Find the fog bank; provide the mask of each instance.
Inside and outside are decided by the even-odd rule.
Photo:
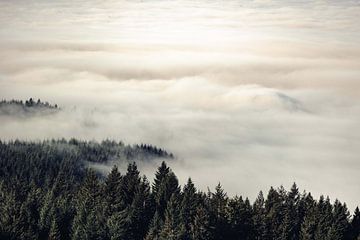
[[[23,1],[0,2],[0,97],[6,99],[26,99],[32,97],[58,104],[62,109],[60,113],[44,116],[36,116],[26,119],[13,116],[0,116],[0,139],[82,138],[100,140],[108,138],[133,143],[150,143],[166,149],[177,156],[177,160],[169,163],[183,183],[189,175],[202,190],[216,185],[219,180],[230,194],[239,193],[254,199],[259,190],[266,190],[272,185],[289,187],[295,180],[302,189],[310,190],[315,196],[323,194],[346,201],[352,208],[359,204],[360,194],[358,175],[360,170],[360,134],[357,130],[360,122],[360,105],[358,93],[360,89],[360,26],[360,4],[356,1],[280,1],[272,0],[250,1],[72,1],[65,0],[56,2],[33,0]],[[141,169],[151,178],[156,166],[140,165]]]

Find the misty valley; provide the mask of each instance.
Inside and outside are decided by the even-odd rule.
[[[360,232],[360,212],[358,207],[351,215],[345,203],[322,196],[318,200],[308,192],[299,190],[295,183],[288,191],[282,186],[270,189],[264,196],[262,190],[253,202],[243,195],[229,196],[219,183],[214,190],[204,191],[197,189],[190,177],[182,187],[174,171],[166,165],[176,160],[176,156],[158,147],[145,144],[128,145],[114,140],[90,141],[72,139],[54,139],[39,141],[10,140],[0,141],[0,239],[47,239],[56,240],[65,239],[174,240],[250,240],[254,239],[269,240],[277,239],[281,240],[294,239],[308,240],[313,239],[353,240],[358,239]],[[1,114],[19,114],[23,117],[53,113],[62,110],[57,106],[30,99],[24,103],[17,100],[0,102]],[[137,165],[154,164],[158,166],[153,181],[140,173]],[[239,176],[239,181],[245,180]]]
[[[360,240],[360,23],[360,0],[62,0],[0,0],[0,240]]]

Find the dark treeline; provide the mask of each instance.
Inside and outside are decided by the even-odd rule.
[[[1,100],[0,103],[0,114],[5,115],[25,115],[27,116],[39,113],[46,114],[58,112],[60,109],[57,104],[53,105],[47,102],[43,102],[39,99],[35,102],[32,97],[30,99],[25,101],[25,102],[21,100],[11,100],[9,101],[5,100]]]
[[[27,185],[32,182],[42,188],[51,188],[59,173],[63,174],[66,179],[76,184],[81,181],[85,174],[85,168],[91,163],[107,163],[115,160],[117,164],[123,163],[127,164],[135,160],[140,161],[149,161],[160,158],[167,159],[173,158],[173,155],[160,148],[153,146],[144,144],[138,145],[127,145],[122,142],[117,142],[109,140],[105,140],[101,142],[89,141],[83,141],[75,139],[68,140],[63,139],[59,140],[48,140],[40,142],[29,142],[16,140],[7,142],[0,141],[0,175],[1,179],[5,179],[9,185],[17,184],[20,180],[22,185]]]
[[[175,174],[164,162],[158,168],[152,184],[139,172],[135,163],[130,163],[126,171],[121,173],[115,165],[107,177],[102,177],[92,170],[84,168],[80,163],[91,159],[87,155],[101,156],[103,151],[110,152],[117,148],[127,148],[121,144],[109,141],[98,144],[74,140],[48,141],[40,143],[13,142],[0,144],[1,154],[0,205],[0,239],[76,239],[167,240],[184,239],[204,240],[239,239],[243,240],[252,239],[267,240],[278,239],[325,240],[360,239],[360,212],[358,207],[351,217],[345,204],[337,200],[331,203],[329,198],[321,197],[316,201],[310,193],[300,192],[295,184],[287,191],[282,187],[277,189],[271,188],[265,197],[261,191],[256,200],[252,203],[246,198],[240,196],[228,197],[220,184],[212,191],[204,192],[198,191],[191,180],[181,187]],[[133,151],[156,151],[148,149],[156,149],[145,145],[129,147]]]
[[[24,102],[21,100],[14,100],[14,99],[9,101],[5,100],[1,100],[0,102],[0,106],[7,105],[19,105],[25,107],[36,107],[53,108],[58,108],[57,104],[53,105],[52,105],[48,102],[43,102],[39,99],[36,101],[33,100],[33,98],[29,98],[29,100],[27,100]]]

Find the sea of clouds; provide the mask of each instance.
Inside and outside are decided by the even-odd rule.
[[[6,99],[25,99],[32,97],[58,104],[62,109],[61,113],[24,119],[13,116],[0,116],[0,139],[35,139],[71,137],[100,140],[108,138],[133,143],[150,143],[164,148],[178,156],[170,165],[183,183],[190,176],[202,190],[213,187],[220,181],[229,194],[243,194],[253,200],[261,189],[266,191],[271,185],[288,187],[294,182],[318,196],[322,194],[345,201],[353,208],[359,204],[360,194],[359,182],[360,162],[360,100],[359,96],[360,86],[360,5],[358,1],[284,1],[268,0],[246,1],[164,1],[156,0],[130,1],[75,1],[17,0],[0,2],[0,97]],[[141,165],[142,170],[151,178],[156,166]]]

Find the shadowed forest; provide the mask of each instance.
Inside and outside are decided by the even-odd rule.
[[[360,212],[358,208],[351,215],[345,203],[322,196],[317,201],[309,192],[300,192],[295,182],[290,190],[286,190],[282,187],[270,189],[265,196],[261,191],[255,201],[251,202],[248,198],[240,196],[229,197],[219,183],[214,190],[203,192],[198,190],[190,178],[184,186],[180,186],[177,177],[164,161],[158,168],[153,183],[149,182],[146,177],[141,175],[134,161],[151,161],[162,158],[172,162],[174,156],[161,149],[143,144],[130,146],[108,140],[100,143],[81,141],[73,139],[36,142],[15,141],[11,142],[0,142],[0,239],[122,239],[126,240],[185,239],[202,240],[239,239],[284,240],[288,239],[319,240],[359,239],[360,227]],[[129,165],[123,173],[115,165],[107,177],[87,167],[87,162],[104,163],[115,158]]]

